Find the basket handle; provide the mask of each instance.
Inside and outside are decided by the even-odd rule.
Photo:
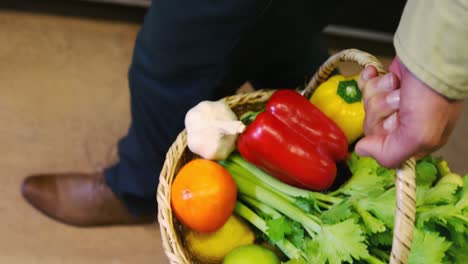
[[[401,167],[397,170],[396,185],[396,199],[395,222],[393,236],[392,248],[390,260],[390,264],[397,264],[406,263],[409,255],[412,243],[413,237],[416,206],[415,159],[411,158],[403,163]],[[374,66],[381,75],[387,72],[380,61],[375,57],[368,53],[355,49],[347,49],[337,53],[329,58],[319,69],[312,78],[302,93],[306,98],[310,97],[319,84],[325,81],[340,63],[345,62],[354,62],[363,67]]]
[[[354,62],[364,68],[371,65],[375,67],[380,74],[385,74],[386,72],[381,62],[377,58],[370,54],[356,49],[347,49],[339,52],[328,58],[324,63],[314,75],[306,87],[303,91],[303,95],[309,99],[313,92],[318,86],[318,85],[327,80],[330,75],[340,63],[345,62]]]

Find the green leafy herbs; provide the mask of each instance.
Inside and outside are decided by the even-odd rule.
[[[455,206],[460,209],[460,210],[465,211],[468,209],[468,175],[465,175],[463,181],[464,179],[464,184],[461,190],[458,195],[459,199]]]
[[[468,243],[464,243],[463,245],[459,246],[453,246],[449,248],[444,259],[445,263],[468,263]]]
[[[388,228],[385,232],[373,234],[368,237],[369,239],[370,244],[376,247],[377,248],[385,248],[391,246],[393,238],[393,230],[389,229]]]
[[[365,209],[371,212],[379,219],[389,227],[393,229],[394,221],[394,213],[396,205],[396,188],[391,188],[382,193],[373,192],[363,198],[358,200],[359,204]]]
[[[443,160],[439,160],[441,161],[437,162],[437,168],[440,175],[441,176],[443,177],[444,176],[447,174],[451,173],[451,171],[448,165],[447,161]]]
[[[441,236],[434,232],[421,232],[420,230],[416,229],[414,233],[413,243],[411,251],[408,260],[408,264],[437,264],[442,263],[442,259],[445,257],[446,251],[450,248],[451,243],[447,241]]]
[[[262,233],[265,240],[275,245],[290,259],[286,264],[322,263],[326,264],[349,263],[366,263],[377,264],[388,263],[393,238],[394,214],[396,205],[395,170],[382,167],[373,159],[359,156],[353,153],[348,161],[348,166],[353,176],[337,190],[329,193],[312,192],[287,185],[270,176],[234,153],[226,160],[220,162],[231,174],[236,182],[242,203],[238,202],[235,212],[248,221]],[[408,264],[430,263],[468,263],[468,175],[463,180],[463,184],[446,180],[437,181],[438,177],[445,177],[452,173],[446,162],[439,158],[426,156],[416,164],[417,184],[416,218],[413,242]]]
[[[353,259],[361,259],[369,256],[365,242],[366,238],[359,225],[352,219],[348,219],[336,224],[330,224],[324,223],[318,215],[307,213],[300,207],[298,207],[291,192],[279,185],[275,186],[276,190],[266,183],[259,183],[259,179],[263,176],[255,177],[255,171],[251,170],[245,160],[234,159],[233,161],[251,173],[244,173],[238,169],[233,169],[228,165],[226,167],[233,177],[237,185],[241,197],[247,197],[258,202],[253,202],[246,199],[253,206],[254,210],[261,211],[268,214],[268,208],[272,208],[283,215],[282,217],[273,217],[265,222],[266,228],[263,228],[264,232],[274,244],[275,243],[288,256],[294,255],[294,252],[299,251],[299,255],[309,263],[333,263],[352,262]],[[246,217],[242,216],[248,221],[258,221],[258,216],[247,215]],[[313,244],[318,253],[311,256],[311,251],[308,250]],[[288,248],[279,246],[282,243],[287,243],[293,246]],[[310,258],[317,259],[323,259],[325,262],[315,262]],[[262,204],[266,206],[260,206],[258,203]],[[254,179],[249,179],[253,175]],[[275,191],[278,189],[282,191]]]
[[[315,211],[320,212],[321,211],[316,201],[311,199],[307,199],[303,197],[295,197],[294,200],[295,205],[302,209],[303,211],[307,213],[312,213],[315,209]]]
[[[353,175],[344,185],[332,194],[336,195],[343,194],[352,196],[357,194],[358,195],[363,196],[370,192],[384,191],[386,187],[390,187],[394,185],[395,177],[395,171],[393,170],[381,167],[374,159],[367,157],[359,157],[354,152],[348,162],[348,165]]]
[[[291,221],[289,221],[290,225],[291,229],[292,227],[292,231],[291,233],[287,235],[287,239],[289,239],[296,247],[301,248],[303,245],[304,240],[305,236],[305,231],[301,224],[297,222]]]
[[[365,226],[366,227],[367,233],[372,234],[383,232],[387,229],[386,228],[383,222],[378,219],[369,212],[363,209],[359,204],[360,203],[354,203],[353,205],[358,214],[360,215]]]
[[[430,205],[445,204],[449,204],[453,203],[457,200],[456,193],[459,187],[458,185],[451,183],[445,183],[443,184],[436,184],[433,188],[429,188],[424,186],[418,189],[417,194],[417,206]]]
[[[268,225],[267,233],[269,237],[272,241],[278,241],[283,240],[286,235],[291,234],[293,230],[287,220],[283,215],[282,217],[274,219],[267,221],[267,227]]]
[[[321,213],[321,218],[324,222],[325,223],[330,224],[334,224],[345,220],[351,217],[353,213],[351,205],[349,201],[344,201],[342,202],[334,205],[329,209]]]
[[[437,178],[437,170],[436,165],[428,161],[422,161],[417,163],[416,168],[416,181],[417,185],[424,186],[431,186]]]
[[[321,230],[318,234],[316,240],[319,241],[318,245],[318,249],[326,260],[331,264],[338,264],[344,262],[350,262],[354,259],[358,260],[366,257],[369,255],[366,244],[364,242],[365,238],[359,226],[351,219],[350,219],[338,224],[325,226]]]

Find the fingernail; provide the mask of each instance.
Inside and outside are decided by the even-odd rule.
[[[391,92],[387,95],[386,100],[387,104],[393,109],[397,109],[399,108],[400,98],[400,90],[398,89],[396,90]]]
[[[383,128],[388,132],[389,132],[393,131],[396,127],[397,121],[397,113],[393,113],[392,115],[385,120],[384,120],[383,124]]]
[[[389,87],[391,87],[393,90],[394,83],[394,79],[393,72],[392,74],[391,72],[387,74],[386,77]]]

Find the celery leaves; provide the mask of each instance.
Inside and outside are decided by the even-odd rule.
[[[350,263],[363,263],[380,264],[388,262],[393,239],[394,215],[396,204],[395,170],[382,167],[372,158],[360,157],[353,153],[347,163],[353,176],[337,190],[329,193],[314,192],[290,186],[275,179],[246,161],[237,154],[220,163],[230,171],[238,187],[239,198],[249,206],[237,206],[235,211],[266,235],[264,240],[276,245],[290,259],[286,264],[322,263],[327,264]],[[448,181],[435,181],[443,174],[437,167],[441,160],[428,155],[416,164],[417,183],[415,232],[408,264],[468,263],[468,175],[463,179],[464,185],[452,183]]]
[[[369,254],[365,242],[365,238],[358,224],[356,224],[351,218],[338,224],[330,225],[324,225],[315,240],[318,241],[318,251],[322,254],[324,259],[328,260],[328,263],[333,264],[337,264],[345,262],[352,262],[353,258],[358,260],[369,256]]]
[[[331,208],[321,213],[321,218],[324,222],[325,223],[330,224],[334,224],[340,222],[349,218],[352,214],[352,210],[351,205],[348,201],[344,201],[331,207]]]
[[[444,258],[446,251],[450,248],[451,243],[447,241],[436,233],[432,232],[423,232],[418,229],[415,229],[413,243],[410,254],[408,260],[408,264],[437,264],[442,263],[442,259]]]
[[[437,178],[437,170],[436,166],[432,163],[428,161],[422,161],[417,163],[416,168],[416,181],[417,185],[426,186],[431,186],[433,183]]]
[[[284,239],[285,235],[290,234],[293,230],[284,216],[282,216],[282,217],[274,219],[272,219],[268,221],[267,222],[268,229],[267,230],[269,238],[273,241],[276,242],[281,240]]]

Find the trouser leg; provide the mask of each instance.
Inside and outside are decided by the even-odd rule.
[[[119,163],[106,171],[107,183],[133,214],[145,214],[154,212],[156,205],[155,193],[160,172],[167,150],[183,127],[183,122],[186,111],[202,100],[213,100],[232,93],[236,87],[244,81],[251,80],[265,88],[291,88],[295,85],[303,83],[306,79],[326,57],[326,52],[317,45],[317,34],[327,22],[318,15],[324,9],[314,1],[254,1],[250,0],[216,1],[191,1],[163,0],[153,2],[136,42],[129,78],[131,101],[132,121],[128,134],[119,144]]]
[[[213,100],[221,95],[218,91],[232,92],[234,87],[227,87],[222,83],[229,71],[228,56],[239,41],[244,32],[254,25],[256,20],[267,6],[269,1],[236,0],[228,1],[190,1],[162,0],[153,2],[137,39],[134,51],[132,64],[129,73],[129,81],[131,101],[132,122],[127,136],[119,142],[119,163],[106,171],[106,182],[133,214],[147,214],[155,211],[156,205],[155,195],[159,174],[167,150],[183,127],[184,114],[197,103],[203,100]]]

